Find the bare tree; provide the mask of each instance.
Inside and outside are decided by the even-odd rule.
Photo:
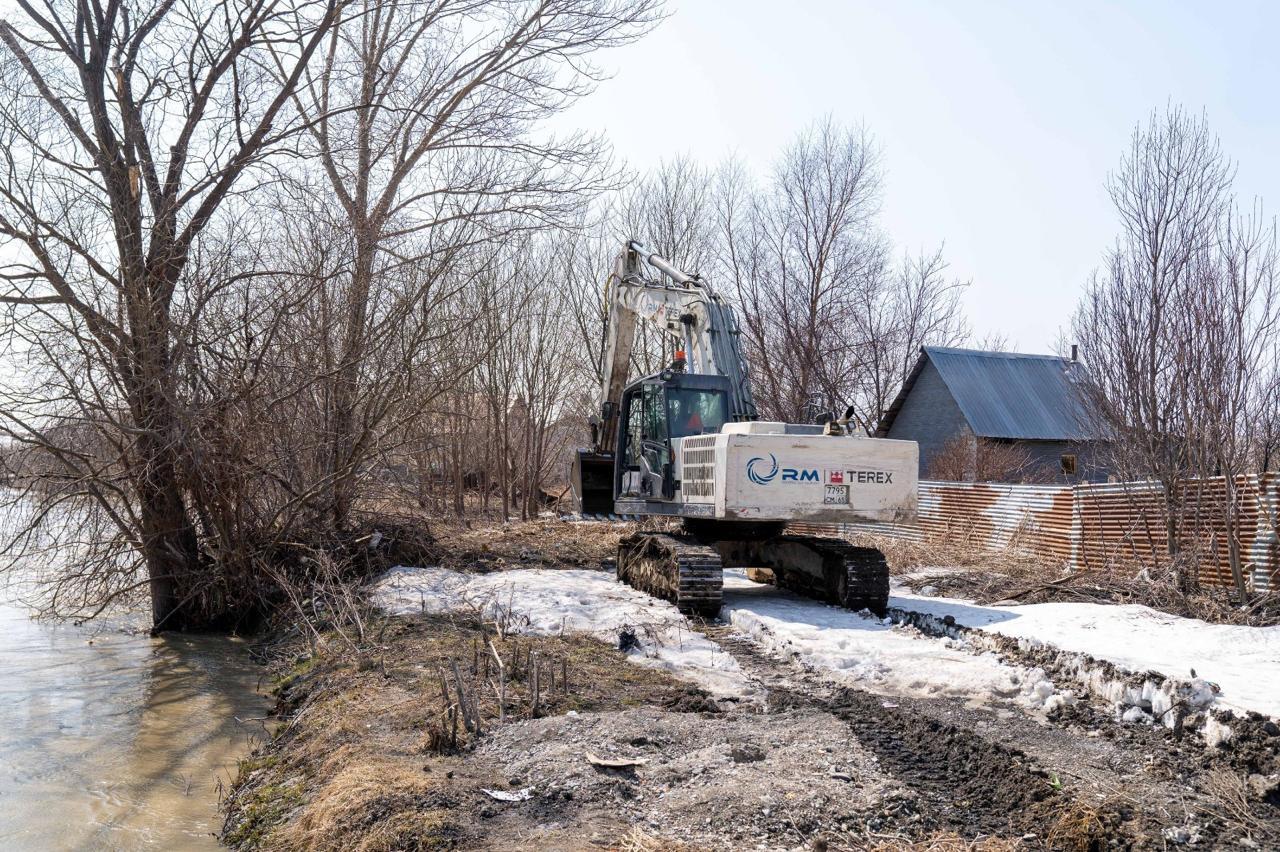
[[[818,412],[841,412],[849,405],[866,430],[871,432],[910,371],[922,345],[957,345],[970,335],[959,298],[967,284],[948,277],[942,250],[905,255],[896,267],[890,260],[890,243],[877,226],[882,184],[877,146],[865,128],[841,129],[829,121],[805,131],[784,153],[768,186],[759,189],[741,167],[731,164],[719,172],[716,211],[721,244],[716,273],[731,285],[739,303],[760,406],[767,417],[805,421]]]
[[[91,499],[121,533],[114,541],[136,550],[146,566],[156,628],[184,624],[184,608],[202,594],[199,544],[188,501],[181,390],[176,381],[182,331],[176,327],[175,307],[194,313],[184,276],[197,241],[251,171],[293,136],[297,128],[285,111],[291,93],[344,5],[340,0],[231,0],[186,3],[76,2],[36,4],[18,0],[25,17],[19,25],[0,20],[0,132],[4,173],[0,178],[0,232],[12,253],[0,273],[7,289],[0,300],[11,308],[5,334],[27,341],[42,370],[24,391],[10,396],[3,410],[4,430],[14,439],[37,445],[64,467],[67,486],[58,495]],[[115,457],[103,460],[60,442],[48,429],[51,417],[98,432]],[[278,79],[263,72],[269,54],[277,57]],[[123,554],[98,552],[107,563]]]
[[[20,27],[0,22],[0,158],[0,234],[10,242],[3,269],[6,345],[34,365],[3,397],[4,435],[43,457],[24,497],[31,521],[10,537],[10,555],[37,541],[36,527],[62,524],[58,541],[76,561],[58,588],[59,610],[83,615],[136,587],[139,561],[147,568],[156,629],[196,624],[243,603],[257,560],[280,558],[291,534],[313,550],[346,533],[356,499],[402,469],[406,453],[422,459],[446,449],[459,508],[475,416],[466,406],[473,371],[497,333],[471,346],[456,343],[482,321],[469,297],[504,243],[572,218],[610,176],[601,139],[588,135],[552,136],[543,123],[601,79],[591,55],[642,36],[661,17],[657,0],[282,0],[70,1],[37,8],[23,2],[28,21]],[[548,451],[542,410],[530,416],[521,447],[536,468]],[[76,528],[105,522],[117,535],[79,542]],[[560,378],[544,365],[522,376],[530,385]],[[444,426],[436,435],[411,427],[417,418]]]
[[[875,225],[882,188],[878,149],[866,129],[843,129],[828,120],[801,134],[783,154],[766,189],[756,189],[742,170],[731,166],[722,172],[718,206],[723,243],[720,267],[736,293],[742,309],[742,325],[754,370],[757,401],[766,417],[795,421],[803,419],[813,408],[834,409],[853,396],[854,379],[864,356],[858,335],[851,333],[861,293],[877,286],[887,270],[887,246]]]
[[[1275,224],[1255,209],[1251,215],[1226,214],[1219,223],[1219,238],[1212,247],[1198,257],[1182,309],[1172,320],[1185,347],[1195,356],[1188,359],[1188,447],[1193,469],[1202,480],[1222,476],[1222,500],[1202,499],[1224,531],[1228,562],[1236,590],[1242,600],[1247,594],[1240,526],[1246,503],[1258,499],[1257,486],[1245,477],[1266,472],[1257,449],[1266,442],[1273,416],[1274,373],[1268,371],[1280,346],[1280,289]]]
[[[297,93],[298,111],[315,119],[308,125],[316,157],[349,223],[352,259],[333,327],[335,360],[330,391],[332,445],[330,506],[335,523],[344,524],[355,498],[354,480],[370,447],[366,433],[378,420],[363,415],[359,400],[372,386],[361,373],[370,349],[391,338],[379,333],[369,316],[388,285],[406,264],[448,265],[458,248],[480,240],[510,239],[514,232],[560,221],[578,209],[582,194],[601,188],[603,142],[581,134],[558,140],[539,132],[539,124],[591,89],[600,74],[589,62],[590,54],[640,38],[658,19],[657,0],[532,0],[502,3],[463,0],[359,0],[353,22],[330,32],[323,64]],[[413,240],[431,230],[432,241]]]
[[[660,162],[654,169],[630,183],[619,196],[606,221],[610,230],[609,251],[598,274],[602,280],[613,273],[614,260],[626,241],[636,238],[648,250],[667,258],[677,267],[692,274],[703,274],[715,279],[715,252],[714,185],[711,171],[685,155]],[[636,344],[632,349],[632,374],[638,376],[656,373],[670,363],[676,345],[667,333],[642,324],[636,330]]]
[[[856,322],[863,365],[859,372],[856,393],[849,401],[869,433],[874,430],[907,378],[923,346],[954,346],[963,343],[970,335],[959,298],[968,283],[946,278],[947,265],[940,248],[930,254],[906,255],[895,272],[861,291]]]
[[[531,258],[524,276],[533,282],[536,289],[528,307],[511,326],[510,331],[518,351],[518,394],[510,421],[515,437],[511,443],[517,451],[514,467],[519,473],[520,516],[527,519],[536,515],[542,494],[548,482],[559,477],[567,466],[569,442],[579,434],[570,424],[581,423],[581,408],[570,408],[582,396],[585,374],[566,365],[577,357],[571,348],[566,349],[564,330],[571,320],[568,305],[560,296],[563,284],[556,272],[557,245],[555,239],[544,239]]]
[[[1094,384],[1090,412],[1106,430],[1115,469],[1126,479],[1152,478],[1162,490],[1166,553],[1173,558],[1184,546],[1184,526],[1222,528],[1237,594],[1246,595],[1238,522],[1242,508],[1241,474],[1266,470],[1274,418],[1274,355],[1279,342],[1274,223],[1264,220],[1258,211],[1244,217],[1234,212],[1232,189],[1234,171],[1204,119],[1174,108],[1135,131],[1131,146],[1108,186],[1122,223],[1122,234],[1107,255],[1104,269],[1094,275],[1073,321],[1074,336],[1084,344]],[[1185,590],[1196,582],[1188,561],[1180,558],[1178,582]],[[1206,480],[1220,475],[1225,495],[1220,501]]]

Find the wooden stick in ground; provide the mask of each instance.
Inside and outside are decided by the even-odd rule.
[[[443,669],[439,669],[440,683],[443,702],[445,712],[447,712],[451,702],[449,694],[446,676]]]
[[[561,683],[562,693],[567,696],[569,684],[567,672],[567,656],[561,659]]]
[[[475,717],[474,709],[467,699],[459,668],[456,660],[451,660],[450,662],[455,684],[459,699],[459,704],[468,730],[475,734],[479,735],[479,728],[478,721]]]
[[[438,670],[440,681],[441,690],[444,707],[443,714],[450,727],[450,748],[456,748],[457,744],[457,715],[456,710],[450,699],[446,675],[442,668]]]
[[[499,719],[500,723],[505,722],[506,677],[505,674],[505,666],[499,653],[494,643],[490,639],[489,646],[498,669],[499,685]]]
[[[531,695],[530,718],[536,718],[538,713],[540,694],[539,696],[540,685],[539,680],[538,657],[537,652],[531,652],[529,659],[529,670],[532,681],[531,688]]]

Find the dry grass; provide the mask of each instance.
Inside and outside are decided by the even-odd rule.
[[[946,538],[934,538],[919,542],[881,536],[862,536],[855,539],[854,544],[880,549],[885,554],[891,573],[898,576],[911,575],[908,584],[915,588],[933,586],[941,594],[989,602],[1004,599],[1011,590],[1055,576],[1055,571],[1047,560],[1020,547],[1012,546],[994,554],[958,535]]]
[[[425,849],[448,846],[458,830],[448,809],[431,806],[437,785],[420,771],[414,772],[393,763],[374,763],[358,759],[349,752],[326,762],[326,782],[300,811],[293,830],[281,838],[280,849],[289,850],[384,852],[409,848]]]
[[[557,517],[546,516],[525,520],[502,520],[492,508],[485,510],[473,494],[468,495],[466,516],[442,515],[421,509],[403,496],[392,493],[377,499],[367,499],[360,504],[363,511],[374,517],[396,521],[403,525],[429,530],[437,549],[439,563],[456,570],[492,570],[524,565],[540,565],[546,567],[598,567],[602,561],[614,559],[619,538],[634,531],[637,525],[627,523],[573,522]]]
[[[925,839],[914,841],[902,838],[880,837],[863,837],[842,833],[830,833],[810,838],[806,844],[794,848],[822,852],[1011,852],[1028,848],[1018,840],[990,837],[974,839],[966,839],[951,833],[941,833]],[[627,834],[615,848],[619,852],[702,852],[705,848],[655,837],[637,827]]]
[[[1087,571],[1067,572],[1052,557],[1034,552],[1016,539],[999,551],[986,550],[960,533],[946,538],[933,538],[918,542],[880,536],[861,536],[855,543],[881,549],[886,555],[893,575],[912,575],[908,584],[917,589],[930,585],[943,595],[970,599],[986,604],[1009,600],[1024,604],[1055,602],[1077,602],[1145,605],[1170,614],[1213,622],[1259,626],[1280,624],[1280,594],[1258,596],[1243,608],[1233,601],[1231,589],[1207,586],[1186,593],[1178,587],[1173,566],[1154,569],[1118,562]]]
[[[623,837],[615,848],[619,852],[705,852],[706,847],[695,846],[681,842],[654,837],[638,827],[634,827]]]
[[[1108,848],[1110,840],[1119,835],[1116,815],[1120,810],[1118,803],[1110,801],[1092,804],[1073,798],[1064,804],[1046,838],[1047,843],[1050,848],[1067,852],[1092,852]]]
[[[868,852],[1010,852],[1027,848],[1020,840],[995,837],[967,839],[951,833],[941,833],[931,837],[914,841],[902,839],[876,839],[856,844],[830,843],[825,848],[832,850],[868,850]]]
[[[617,710],[648,704],[673,705],[706,700],[700,693],[656,670],[628,664],[620,651],[584,637],[511,637],[503,641],[479,623],[437,618],[411,618],[394,620],[384,636],[378,664],[370,669],[345,658],[304,659],[280,674],[281,699],[292,718],[269,744],[243,764],[228,803],[224,840],[236,849],[385,850],[449,846],[476,821],[473,815],[455,807],[474,786],[503,787],[506,778],[465,778],[466,762],[454,753],[465,752],[476,737],[457,711],[452,665],[456,663],[468,700],[473,701],[483,730],[492,730],[500,721],[527,718],[532,710],[529,660],[543,660],[539,715]],[[491,656],[488,679],[480,652],[492,640],[509,673],[505,711],[499,708],[496,669]],[[449,672],[449,702],[442,696],[442,672]],[[551,666],[555,667],[555,686],[551,687]]]
[[[448,553],[443,564],[457,570],[474,570],[477,565],[489,570],[510,567],[598,567],[604,562],[615,558],[619,538],[635,530],[635,525],[606,523],[575,523],[553,518],[541,518],[536,520],[509,523],[437,524],[434,529],[444,550]]]
[[[1270,833],[1269,824],[1256,813],[1247,781],[1237,773],[1226,770],[1213,770],[1205,774],[1203,783],[1204,789],[1217,806],[1208,815],[1221,819],[1237,832],[1252,838],[1267,837]]]
[[[1041,577],[1054,569],[1045,558],[1021,547],[1011,546],[998,552],[992,552],[968,540],[962,535],[916,541],[884,536],[863,536],[854,540],[856,544],[878,548],[885,553],[892,573],[899,575],[937,569],[980,570],[987,573],[996,573],[1009,577]]]

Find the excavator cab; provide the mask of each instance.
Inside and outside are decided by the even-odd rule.
[[[685,437],[717,433],[728,419],[728,380],[721,376],[668,371],[634,382],[625,389],[621,406],[614,480],[614,498],[663,503],[676,502],[676,484],[673,468],[677,440]]]
[[[618,511],[614,501],[624,499],[632,510],[643,507],[647,514],[676,514],[679,504],[673,466],[677,440],[692,436],[717,433],[729,419],[729,382],[724,376],[667,371],[635,381],[625,388],[619,407],[616,449],[612,454],[579,449],[572,463],[571,484],[584,515],[611,515]]]

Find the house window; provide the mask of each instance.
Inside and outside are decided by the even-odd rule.
[[[1070,476],[1075,476],[1077,473],[1077,456],[1074,454],[1063,454],[1060,458],[1061,471],[1063,475]]]

